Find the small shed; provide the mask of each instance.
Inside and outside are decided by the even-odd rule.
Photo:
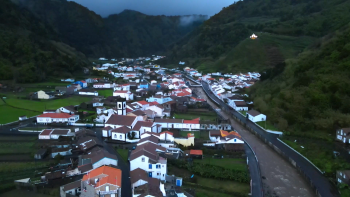
[[[47,154],[47,149],[41,149],[37,151],[34,156],[35,159],[43,159]]]
[[[266,115],[262,114],[259,112],[255,110],[250,110],[246,113],[247,118],[253,122],[266,121]]]
[[[24,115],[19,117],[19,121],[25,120],[28,119],[27,116]]]
[[[190,158],[203,159],[203,151],[201,150],[188,150],[184,151],[184,153],[185,157]]]

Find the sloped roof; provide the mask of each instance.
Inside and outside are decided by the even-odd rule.
[[[113,132],[116,133],[124,133],[125,134],[130,132],[132,130],[126,126],[121,126],[123,127],[116,128],[110,131],[113,133]]]
[[[135,121],[136,117],[137,116],[131,116],[117,115],[115,114],[111,116],[106,123],[106,124],[119,125],[131,126],[134,121]]]
[[[195,118],[197,119],[189,120],[184,120],[183,123],[190,124],[199,124],[200,118]]]
[[[190,154],[193,155],[203,155],[203,151],[201,150],[190,150]]]
[[[63,118],[67,119],[75,115],[70,115],[66,113],[44,113],[46,114],[42,114],[38,116],[36,116],[40,118],[40,117],[55,118],[59,118],[63,119]]]
[[[94,178],[101,175],[105,177],[100,178],[95,187],[99,187],[107,183],[121,187],[121,183],[122,171],[119,169],[108,166],[103,166],[89,172],[88,174],[84,175],[82,181],[86,181]]]
[[[142,126],[143,127],[152,127],[154,123],[155,122],[145,121],[138,121],[135,125],[133,129],[136,130],[140,130]]]

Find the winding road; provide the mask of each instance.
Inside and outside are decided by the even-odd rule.
[[[291,196],[306,197],[316,196],[313,188],[310,187],[310,183],[300,174],[298,170],[274,150],[252,133],[245,128],[235,119],[231,116],[237,117],[244,124],[245,124],[251,128],[270,143],[282,151],[286,155],[295,161],[295,165],[304,172],[306,179],[312,180],[314,188],[317,188],[318,192],[318,196],[326,197],[339,196],[338,192],[330,182],[310,163],[301,156],[282,143],[277,139],[278,135],[268,133],[244,117],[236,111],[229,108],[227,104],[210,93],[209,85],[203,81],[202,87],[196,87],[194,91],[208,102],[211,106],[215,108],[219,105],[222,110],[220,112],[222,116],[229,119],[233,127],[237,130],[247,143],[251,145],[258,158],[263,180],[263,189],[266,196],[291,197]],[[211,99],[207,99],[209,95]],[[216,103],[212,102],[213,99]]]

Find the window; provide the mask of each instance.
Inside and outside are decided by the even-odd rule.
[[[118,135],[114,134],[114,138],[117,138],[117,136]]]
[[[152,169],[152,164],[149,164],[149,169]]]
[[[122,108],[120,103],[119,102],[118,107],[119,109]]]
[[[120,139],[122,139],[122,135],[120,135]]]
[[[160,174],[161,173],[157,173],[158,177]]]
[[[342,176],[342,172],[340,172],[340,176]]]
[[[142,157],[142,162],[145,162],[145,158]]]
[[[161,166],[164,167],[164,165]]]

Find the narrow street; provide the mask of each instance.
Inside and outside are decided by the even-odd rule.
[[[257,137],[253,134],[245,129],[242,125],[230,116],[225,113],[224,111],[220,110],[219,113],[224,117],[229,119],[233,127],[244,139],[244,140],[250,144],[257,156],[259,163],[262,175],[263,187],[264,192],[266,196],[287,197],[295,196],[304,197],[311,197],[315,196],[314,192],[309,185],[299,173],[296,169],[292,167],[290,163],[284,159],[267,145]],[[206,99],[208,103],[215,109],[218,109],[219,107],[211,101],[203,91],[201,87],[197,87],[199,88],[194,88],[195,93],[202,98]]]

